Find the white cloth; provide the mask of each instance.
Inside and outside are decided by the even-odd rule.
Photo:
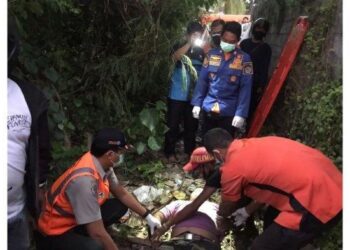
[[[242,27],[242,31],[240,41],[244,41],[243,40],[248,38],[250,37],[249,32],[250,34],[251,22],[247,23],[245,23],[241,25]]]
[[[177,200],[176,200],[167,205],[160,210],[160,211],[164,216],[165,218],[169,218],[174,215],[185,207],[193,201]],[[217,213],[218,209],[218,204],[212,202],[206,201],[198,208],[198,210],[197,211],[202,213],[205,214],[210,217],[212,221],[216,224]]]
[[[10,79],[8,79],[7,89],[7,128],[8,132],[7,137],[8,161],[8,212],[8,219],[12,218],[17,215],[23,210],[25,203],[24,177],[25,173],[25,165],[27,157],[26,152],[26,148],[30,134],[30,129],[32,121],[31,115],[23,94],[18,85]]]

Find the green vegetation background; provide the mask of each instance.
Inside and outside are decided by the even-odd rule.
[[[194,0],[188,1],[166,0],[115,0],[93,1],[87,6],[79,6],[76,1],[60,0],[9,1],[9,12],[15,16],[21,39],[21,52],[15,74],[38,85],[43,89],[50,100],[49,116],[54,158],[52,176],[53,178],[66,169],[78,155],[87,149],[93,133],[101,127],[109,126],[118,127],[127,132],[130,142],[134,144],[137,153],[143,157],[131,157],[132,165],[123,171],[149,178],[162,167],[158,152],[162,147],[163,135],[166,130],[164,123],[165,105],[171,61],[168,53],[174,41],[182,37],[188,21],[199,16],[198,5],[207,9],[214,4],[217,0]],[[318,148],[335,161],[338,167],[342,169],[342,75],[334,76],[325,57],[326,38],[334,19],[337,1],[320,1],[270,0],[264,2],[261,14],[269,19],[274,24],[282,23],[284,13],[298,5],[310,18],[310,28],[296,62],[264,128],[263,134],[275,134],[289,137]],[[342,249],[341,224],[319,243],[322,249]]]

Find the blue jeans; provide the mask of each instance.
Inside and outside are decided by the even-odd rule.
[[[30,246],[29,232],[29,228],[28,219],[25,210],[23,210],[23,211],[13,218],[9,219],[8,222],[8,250],[28,250]]]

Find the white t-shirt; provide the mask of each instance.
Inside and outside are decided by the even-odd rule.
[[[7,90],[7,126],[8,132],[7,136],[8,162],[8,187],[7,185],[8,193],[8,219],[12,218],[17,215],[23,210],[25,203],[24,176],[25,174],[25,165],[27,157],[26,152],[26,148],[30,134],[30,129],[32,120],[30,112],[22,91],[16,83],[10,79],[8,79]]]
[[[164,216],[167,219],[173,216],[184,208],[193,201],[181,200],[175,200],[177,201],[172,201],[172,202],[161,209],[160,211]],[[218,204],[209,201],[205,201],[198,209],[197,211],[202,213],[205,214],[210,217],[215,224],[216,225],[217,214],[218,208]]]

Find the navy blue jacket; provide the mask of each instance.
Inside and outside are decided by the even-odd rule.
[[[215,48],[210,51],[204,61],[202,69],[194,91],[193,97],[191,103],[192,105],[201,107],[204,111],[217,113],[221,116],[239,116],[244,118],[248,117],[251,93],[252,83],[253,68],[250,56],[238,48],[233,51],[229,59],[225,61],[224,52],[219,48]]]

